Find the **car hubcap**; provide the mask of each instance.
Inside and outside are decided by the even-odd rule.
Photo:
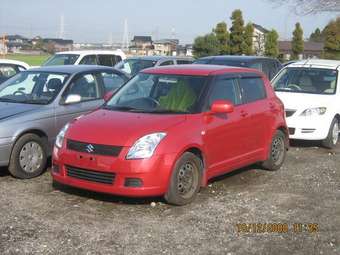
[[[34,142],[27,142],[22,148],[19,155],[19,159],[20,165],[23,170],[28,173],[33,173],[39,169],[41,167],[43,159],[43,151],[41,147],[38,143]]]
[[[275,163],[278,164],[283,160],[285,147],[284,141],[282,137],[276,137],[273,142],[272,147],[272,158]]]
[[[180,195],[184,198],[190,198],[195,192],[197,185],[198,181],[198,177],[195,173],[197,170],[195,166],[191,163],[186,163],[181,166],[181,167],[178,174],[178,191]]]
[[[332,132],[332,137],[333,137],[332,141],[333,139],[333,144],[336,145],[338,141],[339,133],[339,125],[337,121],[334,125]]]

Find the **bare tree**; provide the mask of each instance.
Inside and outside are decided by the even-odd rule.
[[[273,4],[283,5],[283,4],[291,6],[297,14],[301,15],[305,15],[318,13],[323,12],[340,12],[340,0],[267,0],[270,2],[275,3]]]

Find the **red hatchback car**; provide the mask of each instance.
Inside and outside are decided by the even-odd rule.
[[[211,178],[254,163],[260,163],[267,170],[277,170],[283,164],[288,146],[288,133],[284,115],[283,105],[273,91],[270,83],[261,72],[251,69],[201,65],[176,66],[153,68],[142,71],[116,92],[114,96],[100,109],[70,123],[63,128],[57,137],[53,155],[52,174],[54,181],[67,185],[94,191],[134,197],[147,196],[164,196],[168,203],[179,205],[190,203],[195,197],[201,186],[205,186]]]

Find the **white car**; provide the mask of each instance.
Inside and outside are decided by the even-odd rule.
[[[59,52],[54,55],[47,60],[43,65],[44,66],[67,65],[99,65],[112,67],[119,62],[127,58],[125,54],[122,50],[106,51],[108,50],[88,50],[84,51],[75,51]]]
[[[307,60],[290,64],[279,72],[272,82],[275,90],[278,96],[285,105],[286,117],[287,122],[291,139],[308,140],[318,140],[322,141],[322,145],[327,148],[334,148],[338,142],[339,136],[340,106],[339,73],[340,61],[326,60]]]
[[[5,59],[0,59],[0,83],[1,83],[5,81],[13,76],[18,73],[22,71],[24,71],[30,68],[30,66],[24,62],[20,61]]]

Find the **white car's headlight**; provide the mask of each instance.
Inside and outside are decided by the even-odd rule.
[[[156,148],[161,141],[166,135],[166,133],[165,133],[159,132],[161,133],[155,133],[147,135],[137,140],[133,146],[130,149],[126,157],[128,159],[143,159],[150,158],[153,154]]]
[[[59,149],[62,148],[63,143],[66,132],[67,131],[69,127],[69,123],[67,123],[60,131],[57,136],[56,138],[55,145],[55,146],[59,148]]]
[[[320,115],[324,115],[326,113],[327,109],[326,107],[318,107],[316,108],[311,108],[307,109],[301,113],[301,116],[305,116]]]

